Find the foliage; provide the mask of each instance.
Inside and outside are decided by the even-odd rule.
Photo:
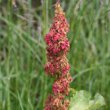
[[[75,95],[73,95],[72,99],[71,97],[70,109],[68,110],[96,110],[100,108],[100,107],[105,105],[105,102],[103,97],[98,93],[95,95],[93,100],[91,100],[91,94],[89,92],[85,91],[81,90],[83,91],[77,91]]]

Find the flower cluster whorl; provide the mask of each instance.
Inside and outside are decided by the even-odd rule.
[[[47,100],[45,106],[44,110],[68,110],[69,100],[65,99],[65,96],[68,95],[69,91],[69,85],[72,80],[72,79],[69,72],[70,68],[70,66],[66,57],[68,51],[70,46],[69,42],[66,36],[66,35],[69,30],[69,25],[65,17],[65,14],[62,9],[59,3],[57,2],[55,6],[55,16],[53,20],[53,23],[48,34],[45,36],[45,40],[47,44],[47,57],[48,61],[46,65],[45,66],[45,70],[47,74],[56,78],[52,88],[53,92],[53,95],[50,95]]]

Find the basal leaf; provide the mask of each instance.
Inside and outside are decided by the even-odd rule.
[[[96,110],[102,106],[105,105],[105,101],[103,97],[99,94],[97,93],[94,98],[95,99],[91,100],[91,94],[89,92],[81,90],[82,91],[77,91],[76,93],[71,99],[70,105],[70,109],[68,110]]]

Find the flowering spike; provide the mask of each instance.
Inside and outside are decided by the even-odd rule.
[[[69,31],[69,25],[65,17],[65,12],[64,14],[63,10],[60,5],[60,2],[57,2],[55,5],[55,16],[53,20],[53,23],[48,34],[45,36],[45,40],[47,44],[47,59],[48,61],[46,65],[45,66],[45,70],[47,74],[53,77],[55,77],[55,79],[54,83],[52,87],[52,91],[53,93],[47,98],[44,110],[67,110],[69,105],[69,100],[68,100],[64,97],[67,96],[69,93],[69,84],[71,83],[72,79],[69,72],[70,68],[70,66],[66,57],[68,51],[70,46],[69,42],[66,36],[68,31]]]

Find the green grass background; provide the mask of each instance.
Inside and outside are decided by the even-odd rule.
[[[18,0],[17,7],[12,5],[11,0],[0,0],[0,110],[43,110],[44,103],[47,96],[50,91],[51,91],[52,79],[47,76],[44,71],[44,66],[46,62],[46,48],[45,50],[46,45],[44,41],[44,36],[48,31],[51,25],[54,14],[54,5],[55,1],[49,0],[40,0],[33,1],[31,0]],[[74,87],[77,90],[83,89],[91,92],[93,96],[97,91],[104,96],[106,101],[106,107],[102,110],[110,110],[110,1],[108,0],[61,0],[61,4],[66,13],[66,16],[70,24],[70,32],[68,33],[68,37],[70,41],[70,46],[71,44],[70,50],[68,54],[68,58],[71,66],[71,74],[74,79],[70,87]]]

